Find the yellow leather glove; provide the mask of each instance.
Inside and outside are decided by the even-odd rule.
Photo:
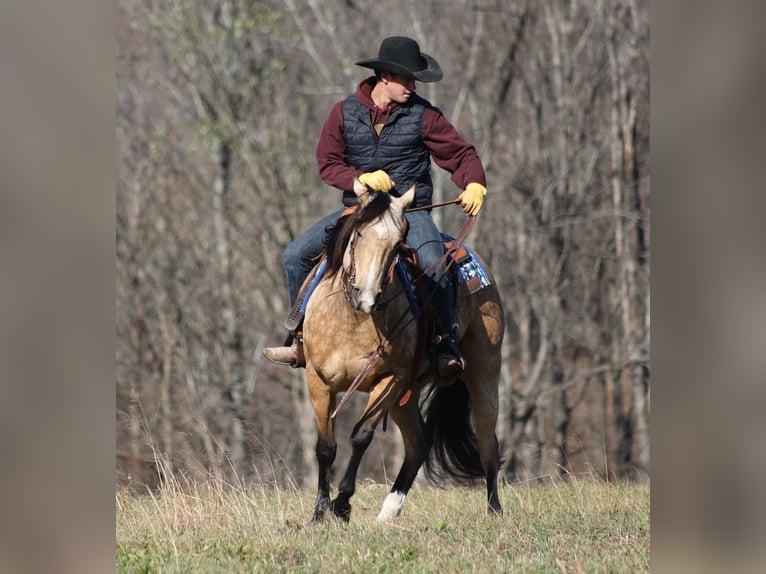
[[[384,170],[376,170],[378,171],[364,173],[360,175],[358,179],[368,188],[376,191],[387,192],[393,188],[395,184]]]
[[[484,198],[487,192],[486,188],[482,184],[476,183],[469,183],[466,188],[459,197],[461,207],[462,207],[467,215],[477,215],[483,206]]]

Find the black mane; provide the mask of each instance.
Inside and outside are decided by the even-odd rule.
[[[346,248],[354,231],[366,223],[380,216],[390,208],[391,202],[391,197],[388,193],[380,192],[367,192],[373,195],[373,199],[363,207],[358,207],[350,213],[341,216],[335,225],[327,228],[324,244],[324,249],[327,256],[327,265],[325,273],[330,277],[337,273],[342,266],[343,258]]]

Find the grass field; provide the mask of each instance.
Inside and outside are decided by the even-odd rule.
[[[313,495],[290,488],[248,488],[211,484],[190,488],[168,487],[158,493],[139,495],[119,491],[116,498],[117,572],[217,572],[396,573],[605,572],[648,572],[650,562],[649,537],[649,485],[613,484],[586,480],[542,485],[505,485],[501,489],[504,517],[487,517],[484,489],[449,488],[441,489],[419,484],[413,488],[398,519],[382,525],[374,521],[389,487],[382,485],[362,484],[352,500],[353,510],[349,525],[331,518],[321,525],[308,524],[313,508]]]

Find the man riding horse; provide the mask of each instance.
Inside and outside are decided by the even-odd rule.
[[[399,197],[414,184],[416,188],[414,207],[431,205],[433,191],[430,159],[450,173],[452,181],[463,191],[457,199],[467,215],[476,215],[481,210],[486,192],[486,178],[483,166],[474,146],[462,138],[440,110],[416,93],[415,81],[436,82],[442,79],[441,68],[434,58],[421,52],[417,41],[406,37],[397,36],[383,39],[377,58],[361,60],[355,64],[374,70],[375,74],[359,83],[355,93],[336,103],[325,122],[317,147],[317,158],[320,176],[325,183],[343,191],[342,201],[345,207],[359,203],[354,188],[360,186]],[[438,377],[450,378],[460,374],[466,366],[456,343],[458,328],[455,319],[454,291],[450,274],[436,267],[444,252],[442,237],[427,209],[406,213],[409,227],[405,242],[417,251],[420,266],[428,274],[434,314],[433,369]],[[340,209],[314,223],[288,246],[283,255],[291,305],[295,306],[301,286],[323,252],[326,229],[337,222],[344,209]],[[273,362],[298,366],[298,350],[295,342],[288,346],[265,348],[264,355]]]

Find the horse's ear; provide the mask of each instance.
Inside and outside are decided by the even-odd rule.
[[[404,194],[395,200],[400,206],[403,211],[407,209],[411,204],[414,200],[415,196],[416,186],[413,184]]]
[[[353,191],[360,201],[361,205],[364,206],[372,200],[372,196],[366,186],[356,177],[354,177],[353,182]]]

